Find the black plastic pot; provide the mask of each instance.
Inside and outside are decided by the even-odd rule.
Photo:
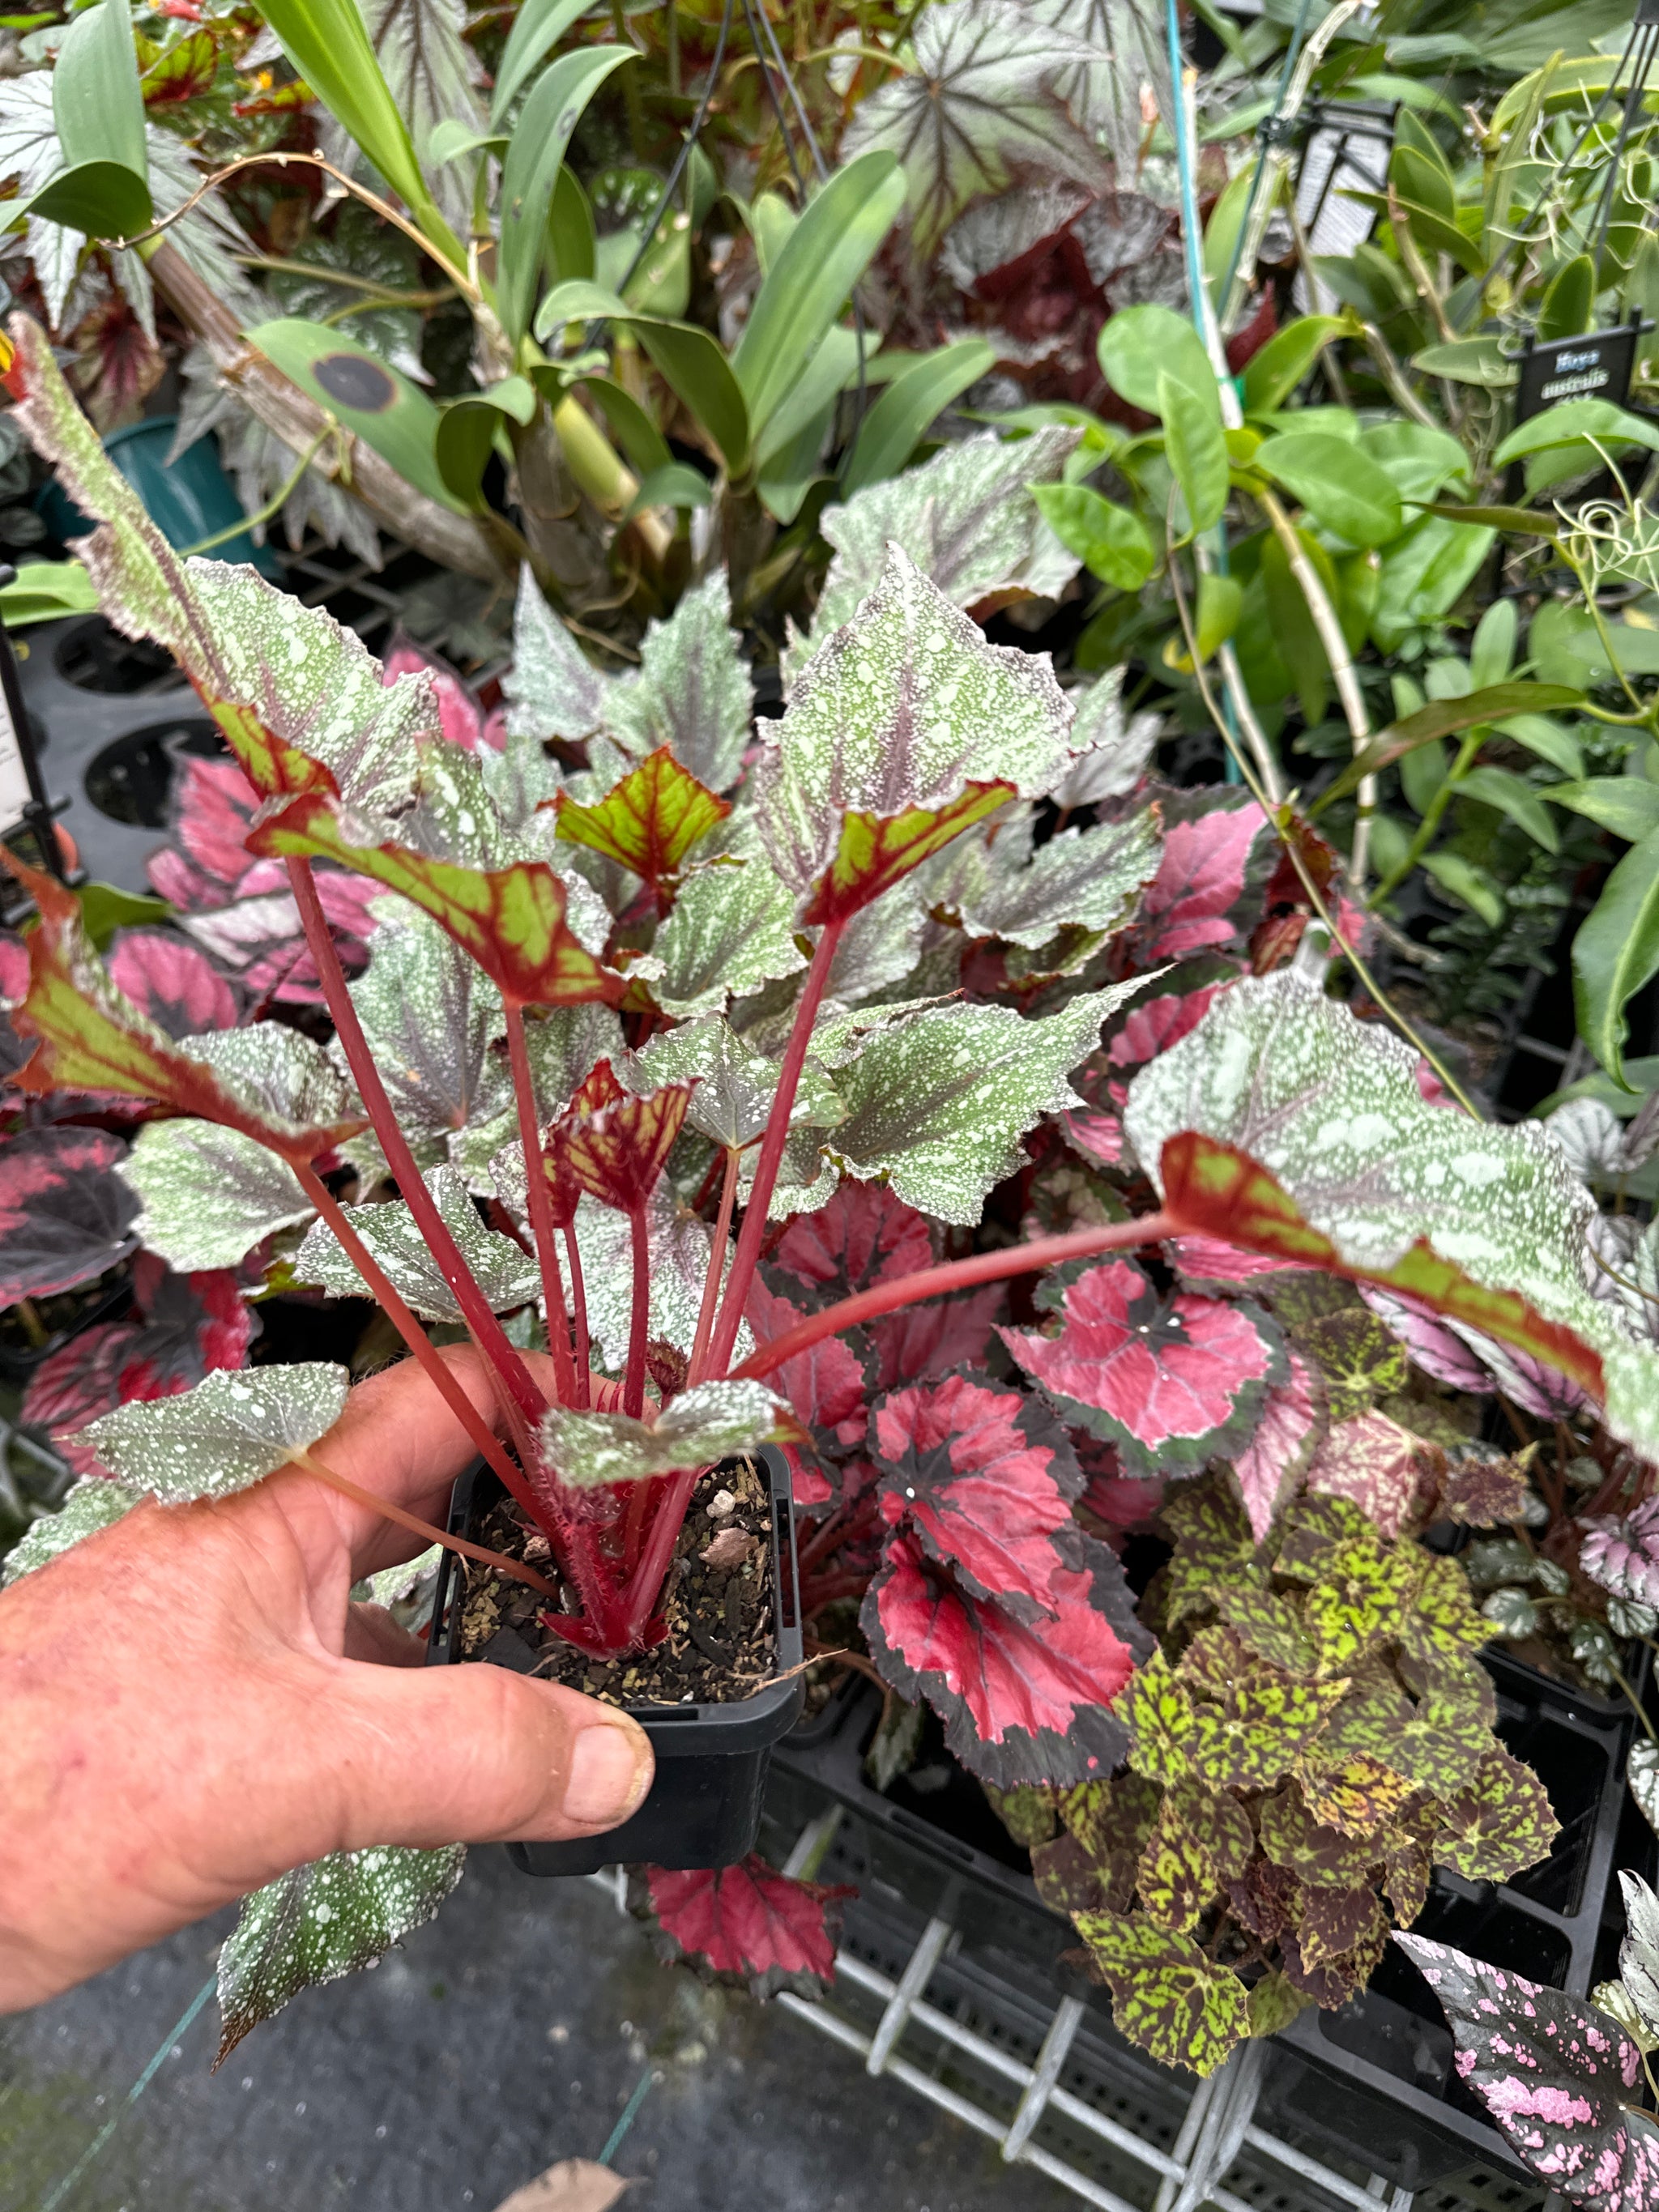
[[[1548,1860],[1510,1884],[1474,1883],[1437,1871],[1418,1931],[1539,1981],[1581,1996],[1613,1972],[1623,1913],[1614,1875],[1620,1865],[1650,1871],[1654,1841],[1624,1789],[1624,1761],[1632,1725],[1627,1707],[1618,1712],[1495,1654],[1499,1734],[1510,1749],[1540,1771],[1563,1826]],[[1108,1994],[1061,1961],[1077,1942],[1070,1923],[1047,1911],[1009,1838],[989,1839],[972,1784],[884,1796],[866,1780],[862,1759],[880,1710],[875,1691],[864,1682],[842,1687],[823,1713],[778,1747],[768,1808],[781,1826],[799,1826],[826,1795],[854,1815],[861,1878],[925,1916],[946,1920],[1016,1988],[1029,1989],[1035,1973],[1053,1996],[1073,1996],[1109,2019]],[[1261,2106],[1263,2124],[1323,2158],[1358,2159],[1403,2189],[1419,2191],[1475,2164],[1509,2179],[1532,2181],[1477,2100],[1456,2080],[1451,2038],[1437,2002],[1405,1954],[1391,1945],[1369,1989],[1334,2014],[1307,2008],[1276,2039]]]
[[[737,1704],[631,1705],[625,1709],[646,1729],[658,1761],[653,1785],[640,1811],[620,1827],[593,1838],[562,1843],[511,1844],[507,1853],[522,1872],[538,1876],[587,1875],[607,1864],[646,1863],[673,1869],[714,1868],[738,1863],[755,1846],[772,1749],[799,1716],[805,1695],[792,1492],[788,1465],[775,1449],[763,1446],[757,1455],[765,1469],[771,1504],[778,1680]],[[473,1536],[501,1493],[499,1481],[479,1462],[456,1484],[448,1523],[452,1533]],[[428,1663],[461,1663],[451,1605],[454,1554],[445,1553],[435,1594]],[[538,1662],[529,1646],[507,1632],[493,1638],[489,1660],[532,1673]]]

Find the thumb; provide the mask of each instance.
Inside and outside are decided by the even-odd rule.
[[[654,1760],[647,1737],[628,1715],[561,1685],[530,1679],[489,1663],[427,1670],[346,1662],[346,1693],[330,1699],[326,1723],[337,1751],[338,1823],[344,1848],[510,1840],[554,1841],[589,1835],[617,1826],[636,1810],[652,1784]]]

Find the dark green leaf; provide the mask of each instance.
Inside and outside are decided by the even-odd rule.
[[[1158,374],[1158,411],[1164,422],[1167,457],[1186,503],[1190,531],[1196,533],[1213,528],[1224,510],[1229,486],[1229,459],[1213,386],[1207,392],[1194,392],[1166,372]]]
[[[1064,483],[1035,483],[1029,488],[1043,520],[1069,550],[1077,555],[1094,575],[1123,591],[1138,591],[1151,574],[1158,559],[1151,532],[1140,517],[1086,486]]]
[[[1622,1053],[1627,1033],[1625,1009],[1630,1000],[1659,970],[1659,831],[1654,831],[1625,855],[1611,874],[1594,909],[1580,927],[1572,945],[1572,963],[1578,1033],[1613,1079],[1627,1090]]]
[[[528,330],[555,185],[572,134],[594,92],[620,65],[639,58],[632,46],[582,49],[554,63],[533,87],[514,131],[503,163],[497,280],[497,312],[508,341],[516,343]]]
[[[915,360],[893,380],[865,418],[842,477],[842,497],[848,498],[867,485],[899,473],[934,419],[993,365],[995,350],[984,340],[969,337]]]
[[[246,333],[246,341],[392,465],[412,485],[449,508],[465,512],[465,503],[451,490],[439,466],[436,448],[441,412],[428,395],[375,354],[332,330],[295,317],[262,324]]]
[[[1583,704],[1583,695],[1565,686],[1518,681],[1496,684],[1458,698],[1434,701],[1380,733],[1320,797],[1310,811],[1315,813],[1353,790],[1364,777],[1373,775],[1418,747],[1485,723],[1494,723],[1521,713],[1540,713]]]
[[[1538,313],[1537,337],[1542,342],[1575,336],[1588,330],[1593,316],[1595,286],[1595,262],[1587,252],[1567,262],[1554,274],[1546,289]]]

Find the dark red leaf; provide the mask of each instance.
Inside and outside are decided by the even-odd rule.
[[[786,1397],[800,1423],[814,1431],[828,1431],[834,1441],[846,1448],[861,1442],[866,1430],[868,1387],[863,1363],[842,1339],[829,1336],[771,1370],[770,1386]],[[757,1277],[752,1285],[745,1313],[759,1345],[781,1336],[806,1316],[786,1297],[773,1293]]]
[[[127,1149],[121,1139],[100,1130],[64,1125],[23,1131],[0,1149],[0,1305],[69,1290],[100,1274],[134,1250],[139,1239],[132,1226],[139,1211],[139,1200],[113,1171]]]
[[[836,1490],[815,1457],[810,1458],[793,1444],[787,1442],[780,1446],[790,1468],[793,1498],[798,1510],[811,1510],[833,1503]]]
[[[1242,805],[1216,805],[1188,820],[1171,823],[1166,830],[1158,873],[1143,896],[1133,950],[1137,967],[1177,959],[1206,947],[1231,945],[1237,934],[1231,914],[1243,897],[1253,845],[1268,824],[1261,808],[1253,802]]]
[[[1053,1336],[1003,1328],[999,1333],[1016,1358],[1071,1419],[1119,1445],[1127,1472],[1150,1474],[1176,1463],[1195,1467],[1249,1435],[1268,1388],[1287,1378],[1282,1345],[1275,1323],[1253,1306],[1182,1294],[1165,1302],[1134,1262],[1113,1259],[1077,1263],[1047,1278],[1037,1293],[1038,1305],[1060,1311],[1062,1328]]]
[[[883,1472],[881,1509],[890,1525],[908,1522],[930,1554],[953,1568],[963,1586],[981,1597],[994,1597],[1012,1615],[1030,1622],[1059,1612],[1053,1583],[1064,1562],[1054,1541],[1058,1531],[1073,1528],[1071,1504],[1081,1492],[1084,1477],[1060,1425],[1032,1396],[1003,1383],[953,1375],[939,1382],[896,1392],[878,1406],[872,1419],[872,1451]]]
[[[1417,1936],[1395,1934],[1440,2002],[1454,2035],[1458,2077],[1480,2097],[1526,2164],[1565,2197],[1602,2212],[1650,2212],[1659,2198],[1659,2126],[1629,2101],[1642,2077],[1641,2054],[1613,2019],[1584,2002]]]
[[[794,1217],[774,1253],[775,1265],[809,1285],[843,1297],[931,1266],[934,1255],[926,1218],[896,1196],[887,1186],[843,1181],[827,1205],[817,1212]]]
[[[799,1881],[779,1873],[753,1853],[738,1864],[713,1870],[672,1871],[652,1866],[642,1869],[645,1911],[654,1920],[659,1952],[670,1960],[685,1959],[710,1978],[744,1984],[759,1998],[787,1987],[811,1997],[834,1981],[840,1901],[856,1893],[852,1888]]]
[[[1084,1511],[1104,1525],[1115,1549],[1118,1547],[1113,1532],[1128,1532],[1149,1526],[1163,1503],[1165,1486],[1161,1477],[1127,1478],[1114,1445],[1085,1436],[1077,1441],[1077,1455],[1085,1477],[1085,1487],[1079,1503]]]
[[[1060,1547],[1073,1564],[1057,1571],[1050,1589],[1057,1614],[1028,1626],[992,1600],[977,1599],[925,1553],[918,1539],[897,1534],[889,1540],[882,1569],[864,1600],[860,1622],[883,1677],[912,1701],[924,1694],[945,1723],[946,1745],[964,1765],[1000,1789],[1026,1784],[1073,1784],[1115,1768],[1127,1749],[1127,1735],[1109,1708],[1151,1642],[1133,1619],[1132,1601],[1115,1558],[1107,1547],[1073,1528],[1061,1533]]]
[[[120,932],[111,949],[106,963],[112,980],[129,999],[175,1040],[237,1025],[237,996],[229,983],[199,948],[172,931],[144,929]]]
[[[1220,987],[1212,983],[1187,994],[1169,994],[1133,1005],[1121,1028],[1111,1041],[1107,1055],[1113,1066],[1138,1067],[1173,1045],[1198,1024]]]
[[[602,1059],[546,1134],[546,1156],[551,1164],[556,1190],[576,1188],[607,1206],[627,1212],[644,1206],[660,1176],[682,1126],[696,1081],[672,1083],[643,1097],[621,1090],[608,1060]]]
[[[999,1285],[908,1307],[875,1322],[868,1329],[877,1358],[876,1389],[889,1389],[903,1381],[928,1381],[961,1367],[984,1364],[990,1330],[1006,1300],[1006,1285]]]
[[[1259,1419],[1247,1443],[1233,1451],[1233,1469],[1255,1540],[1261,1542],[1269,1532],[1276,1510],[1315,1451],[1325,1426],[1325,1414],[1315,1375],[1301,1355],[1292,1349],[1288,1353],[1288,1380],[1270,1392]]]

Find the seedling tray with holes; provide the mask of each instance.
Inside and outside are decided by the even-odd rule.
[[[1419,1932],[1535,1979],[1582,1996],[1614,1970],[1622,1914],[1613,1876],[1618,1866],[1650,1866],[1653,1842],[1623,1786],[1629,1729],[1625,1717],[1498,1656],[1492,1666],[1498,1697],[1498,1731],[1508,1747],[1540,1774],[1562,1826],[1549,1859],[1510,1884],[1473,1883],[1439,1871],[1417,1927]],[[862,1875],[877,1893],[947,1922],[1014,1989],[1073,1996],[1109,2019],[1108,1995],[1062,1960],[1076,1942],[1069,1924],[1049,1913],[969,1778],[939,1782],[925,1768],[884,1796],[866,1779],[863,1757],[880,1710],[875,1690],[862,1682],[842,1688],[822,1713],[777,1747],[768,1809],[799,1827],[826,1793],[854,1816]],[[1277,2039],[1261,2107],[1264,2123],[1321,2155],[1356,2159],[1403,2189],[1419,2190],[1474,2162],[1519,2179],[1525,2172],[1452,2068],[1453,2044],[1437,2002],[1406,1957],[1391,1945],[1369,1989],[1334,2014],[1308,2008]]]

